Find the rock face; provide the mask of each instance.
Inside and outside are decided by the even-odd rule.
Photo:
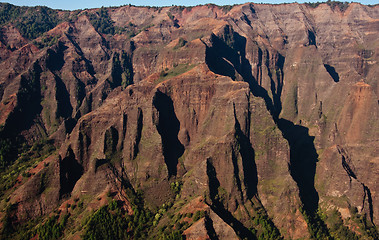
[[[328,222],[320,219],[319,212],[337,209],[350,230],[365,238],[348,219],[353,219],[348,209],[355,208],[372,225],[379,224],[379,120],[379,97],[378,62],[379,7],[352,3],[346,8],[324,4],[314,7],[303,4],[268,5],[247,3],[230,8],[207,5],[188,8],[176,7],[152,8],[128,6],[105,9],[118,34],[103,34],[93,23],[91,16],[100,12],[96,9],[82,11],[68,22],[63,22],[32,42],[24,38],[11,22],[1,27],[0,49],[0,111],[1,137],[5,139],[19,139],[30,144],[44,138],[50,139],[58,150],[46,160],[44,166],[19,186],[9,190],[4,194],[14,206],[13,217],[19,222],[39,216],[46,216],[70,199],[89,199],[88,207],[108,190],[116,193],[119,199],[128,204],[131,200],[124,192],[142,190],[145,206],[154,209],[169,201],[193,204],[193,198],[202,197],[202,208],[207,214],[183,233],[189,239],[230,239],[264,237],[266,226],[273,226],[270,231],[286,238],[316,238],[314,223],[326,227],[318,233],[338,237]],[[44,48],[35,47],[47,36],[56,37],[57,41]],[[180,194],[175,197],[171,185],[176,182],[182,183]]]

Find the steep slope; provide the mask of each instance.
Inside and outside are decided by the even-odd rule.
[[[161,238],[165,237],[195,239],[317,239],[348,238],[376,239],[378,235],[378,162],[379,137],[378,114],[378,41],[379,7],[353,3],[335,5],[329,2],[315,6],[295,3],[278,5],[252,4],[219,7],[214,5],[154,8],[129,6],[85,10],[74,12],[44,11],[49,16],[59,16],[55,26],[42,34],[23,36],[15,19],[2,22],[0,45],[0,72],[1,176],[5,181],[1,187],[2,233],[3,238],[60,237],[68,239],[116,234],[118,238]],[[101,222],[102,218],[116,226],[111,234]]]

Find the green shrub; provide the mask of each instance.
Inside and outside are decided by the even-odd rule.
[[[108,14],[108,10],[106,8],[102,7],[94,14],[89,14],[89,16],[88,16],[91,23],[98,32],[105,34],[115,34],[115,31],[114,22],[113,22]]]

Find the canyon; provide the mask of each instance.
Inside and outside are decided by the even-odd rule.
[[[127,6],[72,11],[54,10],[43,7],[20,7],[1,3],[2,12],[16,14],[17,18],[1,18],[0,43],[0,92],[1,188],[1,239],[220,239],[378,239],[379,209],[379,38],[379,5],[369,6],[356,3],[327,2],[313,5],[296,3],[275,5],[249,3],[231,6],[202,5],[191,7],[151,7]],[[100,216],[106,216],[110,223],[117,222],[121,227],[112,238],[100,231]],[[30,16],[37,16],[37,24],[26,30],[21,27],[30,25]]]

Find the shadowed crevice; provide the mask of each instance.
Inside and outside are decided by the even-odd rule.
[[[208,235],[210,239],[211,240],[219,240],[219,238],[218,238],[214,228],[213,226],[213,222],[211,218],[206,213],[204,224],[205,222],[205,227]]]
[[[68,91],[67,90],[66,86],[60,77],[56,75],[53,76],[55,76],[56,88],[57,111],[57,117],[61,116],[65,119],[71,117],[73,109],[71,104],[70,101],[70,95]]]
[[[155,123],[157,130],[161,137],[162,143],[162,149],[164,158],[168,171],[169,177],[177,175],[177,169],[178,159],[183,155],[184,151],[184,147],[181,143],[178,138],[178,134],[180,129],[180,123],[176,116],[174,109],[173,102],[170,97],[163,93],[159,91],[157,91],[154,96],[153,101],[153,105],[156,109],[158,114],[156,120],[153,114],[153,122]]]
[[[139,152],[139,146],[142,135],[143,121],[143,113],[141,108],[138,108],[137,119],[137,126],[136,131],[135,140],[133,144],[133,158],[134,160],[137,156]]]
[[[70,146],[65,157],[66,158],[60,159],[59,163],[60,165],[60,198],[67,197],[65,196],[71,195],[70,194],[74,187],[77,181],[79,180],[83,173],[83,168],[77,161],[74,153]]]
[[[255,152],[252,146],[249,138],[242,132],[241,127],[236,115],[235,106],[234,105],[235,129],[235,138],[239,147],[239,152],[241,156],[242,160],[243,172],[244,177],[243,180],[246,191],[247,198],[250,199],[257,194],[258,176],[257,169],[255,161]]]
[[[299,187],[299,194],[305,210],[309,213],[314,213],[317,211],[319,198],[318,194],[314,186],[314,179],[316,171],[316,164],[318,160],[318,156],[314,144],[314,137],[309,136],[308,128],[298,125],[296,125],[285,119],[279,119],[277,124],[282,133],[284,138],[288,141],[290,148],[290,160],[289,169],[292,177]]]
[[[340,78],[339,79],[339,74],[338,74],[333,66],[326,64],[324,64],[324,66],[326,70],[332,78],[334,81],[335,82],[339,82]]]

